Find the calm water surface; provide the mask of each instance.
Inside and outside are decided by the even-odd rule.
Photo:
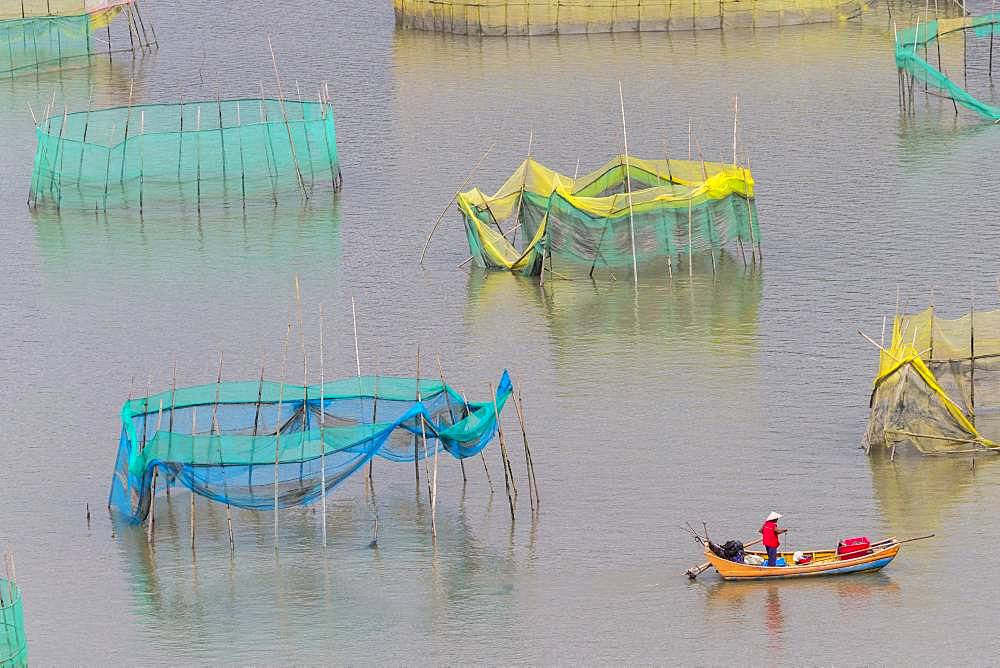
[[[933,288],[942,313],[962,314],[974,289],[980,306],[995,306],[998,129],[922,96],[915,121],[899,116],[889,20],[790,29],[503,40],[394,32],[390,3],[354,1],[303,6],[284,2],[150,7],[162,48],[144,59],[0,83],[0,246],[4,249],[0,288],[0,543],[16,551],[33,661],[39,664],[519,662],[878,663],[989,660],[1000,647],[991,623],[1000,611],[995,553],[1000,467],[983,460],[870,460],[859,449],[875,357],[856,329],[878,336],[899,287],[909,308],[924,307]],[[514,458],[523,492],[512,531],[502,491],[492,496],[480,465],[470,461],[464,491],[457,462],[442,465],[437,548],[430,543],[427,498],[417,497],[408,465],[375,464],[381,546],[369,550],[373,513],[359,478],[330,496],[328,549],[319,546],[319,517],[310,509],[284,512],[276,556],[270,515],[235,512],[236,557],[230,560],[223,509],[199,503],[197,558],[186,545],[188,495],[157,500],[158,540],[151,550],[141,529],[113,525],[104,508],[119,429],[118,411],[134,377],[137,392],[166,388],[176,358],[179,384],[210,382],[222,351],[228,378],[253,378],[265,353],[274,379],[286,322],[294,316],[293,275],[301,276],[309,353],[315,360],[320,301],[329,315],[328,369],[354,373],[350,299],[357,297],[364,371],[413,375],[418,344],[429,361],[439,352],[449,381],[479,399],[506,365],[522,386],[541,490],[543,511],[533,522],[524,492],[523,457]],[[427,229],[487,146],[499,140],[474,182],[495,189],[528,151],[559,170],[590,169],[620,151],[617,80],[623,79],[632,152],[651,157],[685,154],[689,118],[708,159],[730,155],[732,95],[739,94],[745,143],[758,181],[765,265],[748,272],[737,257],[724,257],[715,281],[706,265],[670,281],[662,266],[642,266],[638,291],[627,280],[553,281],[542,291],[530,281],[457,269],[467,250],[457,215],[447,216],[421,272],[415,262]],[[137,100],[159,101],[250,95],[273,80],[265,35],[273,36],[286,83],[311,91],[327,79],[336,105],[345,189],[337,199],[212,211],[168,210],[145,215],[31,214],[25,206],[34,142],[28,103],[38,111],[55,90],[71,109],[85,109],[91,87],[98,105],[125,104],[133,71]],[[691,584],[681,574],[700,554],[677,525],[705,520],[716,538],[750,537],[771,508],[785,513],[789,544],[820,547],[847,535],[939,533],[938,540],[906,546],[899,561],[879,575],[782,584],[725,584],[709,573]],[[494,449],[488,459],[495,483],[502,477]],[[292,378],[301,375],[296,337]]]

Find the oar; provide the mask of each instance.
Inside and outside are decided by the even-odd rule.
[[[694,580],[699,575],[711,566],[711,562],[707,562],[700,565],[689,568],[685,573],[690,579]],[[746,548],[762,543],[763,537],[752,542],[744,543],[743,547]]]
[[[888,543],[901,544],[916,541],[932,538],[936,535],[934,534],[929,534],[923,536],[915,537],[902,540],[897,540],[893,538],[886,539],[873,544],[872,547],[888,544]]]

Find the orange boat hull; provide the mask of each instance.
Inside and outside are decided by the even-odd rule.
[[[782,567],[758,566],[730,561],[719,557],[707,549],[705,553],[707,559],[724,580],[749,580],[819,576],[824,575],[837,575],[878,570],[889,564],[898,553],[900,546],[897,542],[888,546],[875,549],[872,553],[851,559],[839,560],[835,551],[826,550],[822,551],[804,552],[814,555],[814,560],[806,565],[794,565],[792,561],[793,552],[783,552],[779,553],[790,565]],[[748,552],[760,556],[766,559],[766,553]]]

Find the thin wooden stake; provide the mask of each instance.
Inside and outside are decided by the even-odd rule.
[[[500,418],[500,414],[496,402],[496,397],[492,383],[490,386],[490,393],[493,404],[503,469],[504,467],[505,487],[508,498],[512,524],[515,519],[514,504],[511,489],[510,477],[506,460],[506,450]]]
[[[446,403],[452,423],[452,427],[457,422],[452,407],[450,396],[443,372],[443,367],[441,362],[440,353],[436,357],[436,359],[443,390],[445,395]],[[467,478],[464,463],[464,459],[460,457],[459,460],[464,485],[467,482]]]
[[[496,145],[495,141],[477,162],[462,184],[449,201],[447,206],[435,222],[432,227],[426,239],[419,258],[418,265],[422,267],[424,258],[431,239],[436,231],[441,222],[459,195],[471,180],[480,166]]]
[[[220,361],[216,388],[215,401],[213,407],[211,427],[213,435],[218,436],[219,460],[220,466],[224,466],[221,438],[222,435],[218,420],[218,410],[220,399],[222,377],[224,358],[224,354],[220,352]],[[231,553],[234,554],[235,550],[235,544],[233,527],[231,506],[227,500],[226,509],[227,523]],[[226,492],[226,484],[227,476],[223,475],[223,483],[224,495]]]
[[[272,44],[270,34],[267,39],[276,78],[279,104],[282,113],[288,136],[290,145],[290,150],[299,184],[306,201],[309,197],[300,168],[296,152],[295,145],[285,105],[280,76],[278,72],[275,53]]]
[[[303,363],[303,403],[302,408],[304,428],[307,432],[309,428],[308,397],[308,367],[307,356],[304,337],[304,329],[299,277],[295,275],[294,280],[296,311],[296,315],[300,337],[300,341]],[[300,470],[299,475],[299,483],[301,489],[303,486],[305,450],[305,439],[302,439],[299,466]]]
[[[534,477],[527,437],[525,422],[523,414],[519,392],[516,394],[512,392],[512,398],[521,429],[527,474],[528,478],[529,499],[532,511],[535,511],[537,507],[536,502],[537,487],[534,483]]]
[[[623,97],[622,83],[619,79],[619,89],[623,131],[626,188],[629,208],[629,218],[634,281],[637,286],[638,281],[636,251],[632,196],[630,180],[630,169],[629,164],[630,160],[628,151],[626,121]]]
[[[279,397],[276,416],[275,449],[273,491],[274,505],[274,526],[275,550],[278,550],[279,510],[278,501],[279,497],[278,486],[278,481],[280,454],[280,441],[282,428],[281,413],[283,406],[283,400],[286,375],[288,346],[291,333],[291,325],[289,321],[286,328],[286,336],[284,341],[281,371],[281,378],[279,388]]]
[[[495,490],[485,457],[482,450],[479,452],[489,486],[491,495],[495,493]],[[472,411],[466,395],[463,391],[462,395],[466,416],[470,415]]]
[[[319,338],[320,384],[320,395],[319,399],[320,415],[320,441],[321,453],[320,457],[321,475],[322,536],[323,546],[327,547],[327,497],[325,459],[325,453],[326,445],[324,436],[325,418],[325,372],[324,349],[324,334],[325,326],[323,304],[320,302],[319,309],[320,330]]]
[[[190,511],[189,515],[190,525],[190,545],[193,552],[195,548],[195,492],[193,486],[193,478],[192,483],[190,502]],[[191,461],[193,465],[195,454],[195,437],[197,429],[197,406],[191,406],[191,416],[192,420],[191,431]]]

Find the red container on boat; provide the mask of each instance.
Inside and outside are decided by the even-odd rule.
[[[838,545],[837,552],[839,560],[846,560],[864,556],[870,553],[870,540],[866,537],[855,537],[841,540]]]

